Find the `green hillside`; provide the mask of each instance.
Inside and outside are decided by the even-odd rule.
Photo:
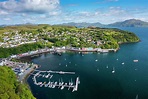
[[[11,68],[5,66],[1,67],[3,66],[0,66],[0,99],[35,99],[32,94],[30,90],[28,89],[27,85],[22,84],[18,82],[16,76],[12,70],[11,69]]]
[[[97,27],[79,28],[71,26],[53,26],[42,24],[43,25],[29,26],[11,26],[2,28],[0,31],[1,34],[0,37],[1,42],[6,43],[4,44],[6,45],[0,48],[0,57],[6,57],[13,54],[16,54],[25,52],[38,49],[38,48],[51,47],[51,46],[60,47],[64,46],[80,48],[87,47],[99,48],[108,49],[117,49],[119,48],[119,44],[124,43],[128,43],[137,42],[141,40],[133,33],[128,31],[124,31],[119,29],[113,28],[101,28]],[[15,41],[19,40],[15,38],[18,37],[18,34],[20,39],[19,43],[28,40],[26,41],[28,42],[32,40],[36,40],[37,42],[28,44],[24,44],[14,47],[5,47],[5,46],[9,46],[11,44],[19,44]],[[4,41],[3,38],[8,39]],[[99,45],[98,43],[99,41]]]

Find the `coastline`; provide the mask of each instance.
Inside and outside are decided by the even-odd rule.
[[[120,49],[105,49],[101,50],[103,49],[99,50],[94,49],[96,50],[80,50],[66,49],[53,49],[55,50],[50,51],[52,50],[49,51],[49,50],[41,52],[37,53],[39,52],[31,54],[27,55],[26,55],[19,57],[19,54],[17,58],[18,59],[21,61],[25,61],[30,62],[31,61],[31,57],[35,57],[40,55],[43,54],[54,52],[55,53],[56,52],[57,53],[61,53],[66,51],[66,52],[70,51],[71,52],[98,52],[102,53],[115,52],[119,50]],[[27,69],[24,74],[19,77],[18,79],[20,82],[28,85],[28,84],[27,80],[32,72],[34,72],[35,68],[36,69],[40,67],[36,64],[34,64],[33,67],[30,67],[29,72]]]
[[[33,71],[34,72],[35,69],[39,67],[38,66],[37,64],[33,64],[32,66],[21,75],[19,76],[18,80],[22,83],[27,83],[27,79],[30,75]]]
[[[35,66],[33,65],[34,66],[30,68],[32,69],[25,74],[23,75],[25,76],[21,77],[22,78],[18,80],[22,83],[23,83],[27,84],[28,86],[28,84],[27,80],[32,72],[34,72],[34,69],[35,71],[38,67],[39,69],[39,67],[36,63]],[[42,52],[29,55],[25,56],[23,56],[19,57],[19,60],[23,61],[21,60],[29,62],[31,61],[31,57],[35,57],[40,55],[41,54],[50,53],[55,51],[46,51],[47,52]],[[57,49],[59,50],[55,50],[59,53],[61,53],[66,51],[66,52],[70,51],[71,52],[99,52],[96,50],[88,50],[90,51],[86,50],[74,50],[68,49],[62,50],[64,49]],[[113,51],[111,52],[115,52],[119,50],[120,49],[113,49],[115,50],[110,49],[112,50],[107,49],[103,49],[105,50],[100,53],[107,53]]]
[[[31,67],[33,68],[27,73],[26,72],[26,76],[25,74],[21,81],[18,81],[26,85],[31,92],[33,96],[33,94],[31,88],[28,82],[27,81],[30,76],[30,74],[34,72],[34,70],[38,69],[34,66],[35,67]],[[36,98],[35,95],[34,97]],[[37,64],[36,63],[36,65],[37,65]]]
[[[54,53],[59,54],[63,52],[69,52],[67,51],[76,52],[92,52],[105,53],[112,52],[116,52],[121,48],[113,49],[103,49],[99,48],[93,49],[87,49],[83,48],[83,49],[78,48],[80,49],[70,48],[66,48],[56,47],[58,48],[48,49],[50,48],[46,49],[42,49],[34,51],[24,53],[16,55],[11,56],[11,58],[15,58],[19,59],[27,57],[30,57],[28,58],[38,56],[41,54],[48,53]]]

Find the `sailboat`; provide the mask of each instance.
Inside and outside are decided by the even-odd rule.
[[[138,62],[138,60],[133,60],[133,62]]]
[[[138,94],[137,94],[135,99],[138,99]]]
[[[113,67],[112,73],[115,73],[115,68]]]
[[[96,70],[99,71],[99,69]]]

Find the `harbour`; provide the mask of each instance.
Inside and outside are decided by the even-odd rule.
[[[57,81],[51,81],[52,77],[54,77],[54,74],[67,75],[72,75],[70,74],[74,75],[76,73],[74,72],[70,72],[58,71],[54,71],[48,70],[50,71],[46,71],[34,70],[38,72],[34,74],[35,73],[31,73],[32,76],[33,74],[33,78],[32,78],[34,82],[35,85],[42,87],[44,86],[45,87],[52,88],[56,88],[57,87],[62,90],[65,88],[68,88],[68,90],[72,88],[72,92],[79,90],[78,89],[78,84],[80,84],[80,80],[79,77],[76,77],[76,78],[75,82],[72,81],[72,77],[70,80],[69,78],[69,82],[64,82],[62,78],[58,78],[60,79]],[[37,79],[38,78],[40,77],[49,79],[48,80],[47,82],[43,81],[38,82]],[[45,73],[43,74],[40,73]]]
[[[45,55],[44,54],[38,57],[34,58],[32,58],[32,62],[37,65],[42,66],[36,70],[45,71],[50,71],[48,70],[57,71],[71,71],[76,73],[74,74],[68,74],[50,73],[50,75],[54,75],[47,78],[48,73],[45,72],[43,73],[44,77],[41,76],[37,77],[37,83],[42,82],[41,87],[39,86],[41,85],[35,85],[33,79],[32,79],[34,75],[30,76],[27,81],[32,91],[32,92],[37,99],[93,99],[138,99],[146,99],[148,98],[147,85],[148,80],[147,76],[148,68],[147,62],[148,58],[146,54],[144,53],[148,53],[147,48],[148,48],[147,43],[147,29],[143,28],[129,28],[127,29],[132,30],[137,33],[137,35],[141,38],[142,42],[137,43],[133,44],[123,44],[119,47],[122,48],[116,53],[105,53],[101,54],[97,53],[76,53],[70,52],[64,53],[63,52],[61,56],[49,53]],[[76,79],[78,76],[80,80],[80,84],[78,84],[78,90],[73,92],[72,93],[73,88],[58,86],[54,87],[55,84],[61,84],[58,82],[65,82],[68,86],[72,79],[73,84],[76,85]],[[35,73],[39,72],[40,71],[35,71]],[[143,30],[146,32],[141,32]],[[138,53],[138,52],[142,52],[143,53]],[[51,88],[49,88],[49,85],[50,85]],[[50,83],[49,83],[49,79],[50,79]]]

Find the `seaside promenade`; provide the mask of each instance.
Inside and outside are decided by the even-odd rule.
[[[77,52],[96,52],[103,53],[107,53],[113,51],[111,52],[115,52],[119,49],[108,49],[94,48],[95,49],[91,48],[78,48],[70,47],[72,48],[60,47],[56,47],[52,48],[48,48],[40,49],[35,51],[31,51],[24,53],[16,55],[12,55],[11,58],[15,58],[19,59],[23,57],[31,56],[35,56],[43,53],[47,53],[52,52],[60,55],[61,53],[66,51]]]

